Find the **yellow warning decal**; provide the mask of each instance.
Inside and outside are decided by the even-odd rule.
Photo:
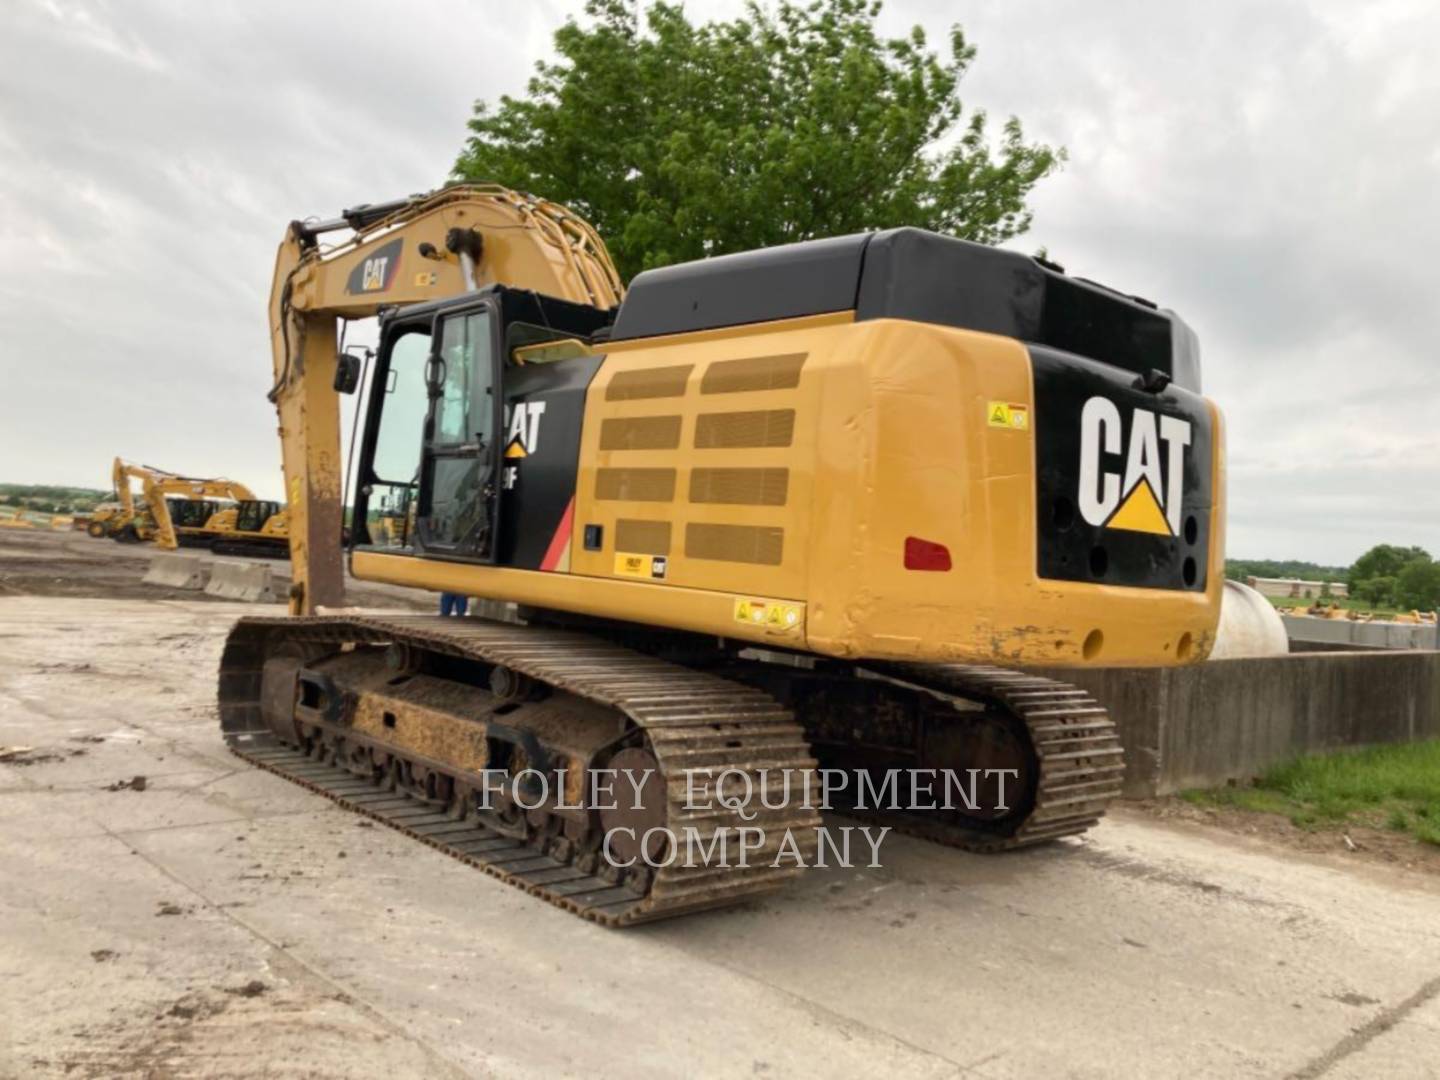
[[[652,574],[653,557],[649,555],[617,553],[615,557],[614,572],[619,575],[650,578]]]
[[[987,424],[992,427],[1021,431],[1028,430],[1028,406],[1020,404],[992,401],[987,404]]]
[[[1142,477],[1106,523],[1105,527],[1153,534],[1167,537],[1172,535],[1164,513],[1148,479]]]
[[[438,279],[438,275],[433,272],[420,272],[415,275],[414,282],[414,287],[420,288],[434,286]]]
[[[734,603],[734,617],[735,621],[774,630],[785,631],[798,629],[801,621],[801,612],[799,607],[795,605],[751,599],[736,599]]]

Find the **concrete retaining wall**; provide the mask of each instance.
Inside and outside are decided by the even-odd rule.
[[[1251,779],[1270,766],[1302,754],[1370,744],[1440,738],[1440,652],[1416,651],[1295,653],[1282,657],[1222,660],[1176,669],[1098,669],[1045,672],[1087,689],[1109,708],[1126,749],[1125,795],[1136,798]]]

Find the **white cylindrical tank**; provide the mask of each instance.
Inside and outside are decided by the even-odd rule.
[[[1288,638],[1283,621],[1271,603],[1257,591],[1244,584],[1227,579],[1224,584],[1221,612],[1214,645],[1209,656],[1211,660],[1285,655],[1289,652]]]

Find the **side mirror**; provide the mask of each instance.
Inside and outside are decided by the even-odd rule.
[[[355,393],[360,381],[362,366],[362,358],[346,353],[339,353],[337,357],[337,366],[333,386],[334,390],[339,393],[349,395]]]

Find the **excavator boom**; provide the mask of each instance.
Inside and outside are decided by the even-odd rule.
[[[289,603],[293,615],[343,603],[341,455],[336,377],[338,365],[336,319],[365,319],[384,309],[450,297],[497,282],[604,309],[616,306],[624,291],[603,241],[585,221],[559,205],[495,186],[457,185],[426,195],[346,211],[338,219],[317,223],[292,222],[277,255],[269,308],[275,376],[270,396],[278,411],[288,503],[293,580]],[[324,239],[339,230],[351,235],[330,246]]]

